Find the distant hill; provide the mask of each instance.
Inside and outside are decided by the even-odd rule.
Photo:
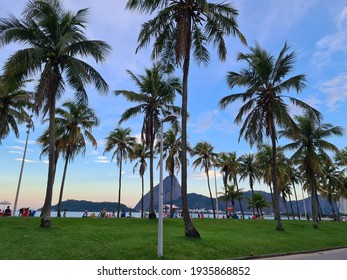
[[[189,209],[202,209],[211,210],[212,208],[210,198],[201,194],[189,193],[187,196]],[[173,204],[180,208],[182,207],[181,196],[181,187],[175,175],[173,178]],[[163,181],[164,199],[163,197],[164,204],[170,204],[170,176],[167,176]],[[298,203],[300,213],[305,213],[304,206],[306,206],[306,211],[310,213],[311,205],[311,198],[305,198],[305,200],[299,200]],[[262,210],[267,214],[272,213],[273,209],[272,203],[271,194],[263,191],[254,191],[263,195],[266,200],[270,203],[270,207]],[[244,197],[241,202],[243,210],[250,213],[252,210],[249,206],[247,198],[251,197],[251,191],[244,192]],[[331,206],[327,201],[318,196],[320,206],[324,214],[328,214],[331,213]],[[158,210],[158,201],[159,185],[154,186],[154,209]],[[144,207],[145,211],[149,211],[149,201],[150,195],[149,192],[144,196]],[[223,211],[226,207],[226,202],[220,199],[218,201],[218,209]],[[286,208],[283,200],[281,197],[279,202],[280,206],[280,210],[282,213],[286,213]],[[292,199],[293,212],[296,213],[297,211],[296,201]],[[139,211],[141,208],[141,198],[134,208],[134,209]],[[238,200],[235,203],[235,211],[241,211]],[[291,213],[290,201],[286,202],[289,213]],[[216,210],[216,201],[214,197],[214,204]],[[228,202],[227,206],[230,207],[232,203]]]
[[[69,211],[82,211],[87,210],[90,212],[100,212],[104,207],[109,211],[117,211],[117,202],[93,202],[91,201],[70,199],[62,202],[62,210],[66,209]],[[201,194],[191,193],[187,195],[188,201],[189,209],[200,209],[211,210],[212,208],[210,198]],[[181,196],[181,187],[175,175],[173,178],[173,204],[180,208],[182,207]],[[163,180],[164,194],[164,204],[170,204],[170,177],[168,176]],[[305,204],[307,212],[310,212],[311,206],[311,199],[307,198],[304,200],[299,200],[298,203],[300,213],[304,213],[304,204]],[[271,199],[271,194],[263,191],[254,191],[257,193],[261,193],[270,204],[272,206],[262,210],[267,214],[273,212],[273,209]],[[328,214],[331,213],[331,208],[330,204],[319,196],[319,200],[320,206],[324,214]],[[251,196],[251,191],[246,191],[242,200],[242,207],[245,212],[251,212],[246,198]],[[141,207],[141,199],[134,208],[135,209],[130,208],[123,204],[121,204],[121,209],[127,212],[132,211],[140,211]],[[159,187],[158,185],[154,187],[154,208],[158,210],[158,197]],[[144,207],[147,212],[149,209],[149,191],[144,197]],[[224,211],[226,207],[226,203],[220,199],[218,201],[218,209]],[[282,198],[280,198],[280,210],[282,213],[286,213],[286,209]],[[235,201],[235,211],[240,211],[239,201]],[[295,214],[297,211],[296,201],[294,199],[292,203]],[[289,212],[291,213],[290,201],[287,201],[287,207]],[[57,211],[57,204],[51,207],[53,211]],[[231,206],[231,202],[228,202],[227,207]],[[216,202],[214,197],[214,206]]]
[[[90,212],[99,212],[104,208],[106,208],[108,212],[117,211],[118,207],[118,203],[114,202],[93,202],[84,200],[80,200],[68,199],[70,200],[62,201],[61,205],[61,209],[63,210],[65,209],[69,211],[75,211],[79,212],[79,211],[83,212],[83,211],[87,210]],[[121,204],[121,209],[127,212],[131,210],[133,210],[132,209],[123,204]],[[52,206],[52,211],[56,211],[57,209],[57,205],[53,205],[55,206]]]

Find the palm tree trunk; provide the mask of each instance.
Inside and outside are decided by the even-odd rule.
[[[211,203],[213,212],[213,216],[215,220],[216,217],[215,212],[215,209],[213,199],[211,190],[210,185],[208,170],[208,168],[205,168],[205,170],[207,178],[208,189],[209,191]]]
[[[227,181],[225,172],[223,172],[222,175],[223,183],[225,191],[224,195],[226,199],[227,197]],[[225,213],[227,214],[228,201],[229,200],[225,199]]]
[[[141,175],[142,183],[142,189],[141,204],[141,218],[144,218],[144,177],[145,176]]]
[[[232,209],[233,207],[232,214],[233,212],[233,217],[235,217],[235,202],[233,198],[231,201]]]
[[[320,222],[322,219],[323,213],[319,200],[317,191],[317,187],[316,190],[316,194],[318,209],[318,218]]]
[[[293,220],[295,220],[295,216],[293,208],[292,201],[290,195],[289,196],[289,201],[290,205],[293,218]]]
[[[51,227],[51,214],[50,216],[52,200],[55,170],[55,149],[56,151],[55,142],[56,142],[55,135],[55,122],[56,100],[56,94],[58,87],[58,81],[56,81],[52,89],[49,93],[49,125],[49,158],[48,175],[45,200],[42,210],[40,227],[47,228]],[[58,74],[60,72],[57,70]]]
[[[272,182],[274,194],[274,211],[276,222],[277,222],[276,226],[276,230],[281,231],[285,230],[284,229],[284,228],[281,221],[280,213],[279,200],[280,194],[277,181],[277,174],[276,170],[277,164],[276,165],[277,157],[277,150],[275,133],[274,128],[274,123],[272,126],[272,130],[271,135],[272,145],[271,172]]]
[[[296,203],[298,216],[298,219],[301,220],[299,206],[297,196],[295,185],[293,182],[293,188],[295,196]]]
[[[173,216],[173,211],[172,207],[173,203],[172,205],[173,197],[173,173],[171,173],[170,176],[170,218],[174,217]]]
[[[185,236],[200,239],[200,234],[195,228],[191,220],[189,212],[187,196],[187,130],[188,96],[188,78],[190,59],[191,32],[188,37],[190,40],[187,44],[187,48],[185,53],[185,57],[183,67],[183,79],[182,102],[182,149],[181,147],[182,155],[182,159],[181,182],[181,186],[182,208],[182,214],[184,222],[185,230]]]
[[[318,212],[317,199],[316,184],[314,176],[314,172],[310,170],[309,175],[310,184],[312,189],[311,190],[311,199],[312,215],[313,227],[314,229],[318,229]]]
[[[333,203],[334,202],[331,195],[328,195],[328,201],[331,206],[333,215],[333,220],[337,220],[336,219],[335,209]]]
[[[123,153],[121,150],[120,153],[121,153],[119,167],[120,165],[119,172],[119,181],[118,198],[118,206],[117,213],[117,217],[118,219],[120,215],[121,205],[120,206],[121,199],[121,187],[122,171],[122,165]]]
[[[288,212],[287,202],[283,193],[282,194],[282,198],[286,211],[287,215],[287,219],[290,220],[289,211]]]
[[[238,199],[240,207],[242,218],[243,220],[244,218],[244,213],[241,201],[241,200],[240,196]],[[238,194],[239,193],[239,189],[236,176],[234,176],[233,181],[234,179],[234,183],[237,189]]]
[[[70,155],[67,153],[65,161],[64,169],[63,174],[61,186],[60,191],[58,204],[57,211],[57,217],[61,217],[61,206],[63,194],[64,187],[65,181],[67,170],[68,163]]]
[[[249,176],[250,184],[251,191],[252,201],[253,201],[254,196],[253,181],[251,176]],[[254,217],[255,213],[255,207],[253,202],[252,204],[252,214]]]

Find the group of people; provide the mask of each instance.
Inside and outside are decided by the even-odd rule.
[[[97,216],[97,217],[102,218],[112,218],[116,217],[115,212],[113,212],[107,213],[107,209],[105,208],[103,208]],[[88,217],[92,218],[96,217],[95,213],[93,212],[89,215],[88,211],[86,210],[85,210],[82,216],[82,218],[86,218]],[[126,213],[123,209],[121,212],[121,218],[126,217]],[[132,215],[130,211],[128,217],[132,217]]]
[[[6,217],[10,217],[12,214],[12,209],[11,211],[10,206],[6,206],[8,207],[3,211],[0,209],[0,217],[2,216]]]
[[[34,215],[36,211],[33,211],[29,208],[22,208],[20,209],[19,210],[18,217],[23,217],[34,216]],[[6,217],[10,217],[15,215],[10,208],[10,206],[6,206],[8,207],[4,210],[2,211],[0,208],[0,218],[1,216]]]
[[[19,216],[25,217],[33,215],[32,214],[32,210],[31,212],[30,208],[21,208],[19,211]]]

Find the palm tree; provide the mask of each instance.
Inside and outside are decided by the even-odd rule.
[[[289,180],[292,185],[294,192],[296,202],[296,206],[298,215],[298,219],[301,220],[301,215],[300,213],[298,201],[296,189],[295,185],[300,184],[302,181],[301,175],[299,171],[298,171],[290,160],[288,160],[287,163],[287,170],[289,178]]]
[[[248,198],[249,204],[253,209],[256,208],[258,216],[260,217],[262,213],[261,213],[263,208],[269,207],[270,203],[266,200],[262,194],[258,193],[254,193],[254,194],[252,197]]]
[[[243,189],[239,189],[234,185],[227,185],[226,189],[224,186],[224,195],[220,197],[221,199],[226,201],[226,202],[230,201],[233,209],[233,217],[235,214],[235,202],[236,200],[241,201],[241,200],[243,197]],[[226,212],[227,214],[227,209]]]
[[[193,147],[192,152],[192,156],[198,156],[198,157],[192,164],[194,168],[201,167],[201,170],[204,169],[207,179],[208,188],[212,207],[214,219],[215,217],[216,219],[214,203],[210,186],[209,175],[209,171],[212,166],[213,160],[217,155],[213,152],[213,146],[210,144],[206,142],[199,142]]]
[[[42,110],[44,114],[49,113],[49,163],[47,184],[45,201],[42,211],[41,227],[51,227],[50,212],[53,192],[55,157],[55,122],[56,100],[61,97],[67,83],[76,93],[76,97],[80,100],[86,100],[87,96],[85,88],[86,84],[92,83],[100,93],[107,93],[108,85],[97,71],[81,59],[90,56],[97,62],[102,62],[110,49],[109,45],[102,41],[88,40],[84,33],[86,28],[88,9],[81,9],[75,13],[64,10],[59,0],[34,0],[28,2],[21,19],[11,16],[7,19],[0,19],[0,45],[8,44],[12,42],[23,43],[23,47],[9,58],[4,65],[5,75],[10,80],[22,81],[36,74],[41,75],[35,91],[35,110],[37,114]]]
[[[18,139],[19,135],[18,124],[26,123],[30,119],[29,115],[26,111],[31,105],[30,98],[32,93],[22,89],[24,83],[15,83],[14,85],[10,85],[3,76],[0,76],[0,144],[2,143],[2,139],[6,138],[12,130]]]
[[[221,170],[222,175],[223,179],[223,183],[225,192],[225,195],[227,195],[228,183],[228,181],[233,183],[232,184],[236,187],[236,192],[240,192],[238,185],[237,174],[238,176],[239,170],[240,162],[236,155],[236,152],[229,153],[225,152],[221,152],[218,156],[218,166]],[[239,203],[242,218],[244,218],[244,214],[242,205],[241,201],[242,197],[238,197],[237,199]],[[227,204],[226,203],[226,208],[227,208]],[[227,209],[225,210],[227,213]]]
[[[338,126],[334,126],[328,123],[327,124],[321,123],[321,121],[314,117],[309,112],[304,116],[296,116],[295,119],[297,128],[289,128],[280,132],[280,135],[288,138],[294,142],[285,145],[283,148],[287,150],[293,150],[295,151],[291,158],[292,161],[299,166],[299,168],[303,175],[306,185],[310,188],[312,212],[313,228],[317,230],[318,226],[317,187],[317,178],[322,172],[321,161],[330,162],[332,161],[326,151],[332,151],[337,152],[338,150],[336,146],[326,140],[326,138],[333,136],[341,136],[343,133],[343,129]]]
[[[342,172],[346,171],[347,167],[347,147],[345,147],[337,152],[335,156],[335,160],[338,166],[342,167],[343,168]]]
[[[252,147],[255,143],[259,145],[263,143],[264,135],[270,139],[272,148],[271,171],[271,177],[274,194],[274,206],[275,218],[277,222],[276,229],[280,231],[284,230],[281,220],[279,205],[279,191],[276,172],[277,136],[277,127],[283,128],[292,127],[295,125],[290,115],[288,105],[284,102],[284,98],[288,98],[291,103],[301,108],[313,111],[319,117],[319,113],[307,104],[295,98],[289,96],[283,95],[284,91],[294,90],[299,93],[305,86],[305,76],[301,74],[286,78],[293,69],[295,60],[295,52],[288,53],[289,47],[285,43],[277,58],[276,58],[263,49],[258,45],[250,50],[248,54],[240,53],[237,59],[246,62],[247,66],[238,73],[234,72],[229,72],[227,76],[227,83],[232,90],[235,86],[247,87],[245,92],[230,95],[223,98],[219,104],[224,110],[230,103],[240,100],[244,102],[235,119],[235,122],[242,125],[240,132],[239,139],[244,136],[245,140],[249,142]],[[247,116],[244,121],[243,116]]]
[[[239,170],[240,180],[245,180],[247,176],[248,177],[251,191],[253,198],[254,192],[254,182],[255,180],[259,180],[259,169],[257,164],[256,159],[254,154],[246,154],[240,157],[240,163]],[[252,210],[252,214],[255,215],[255,210],[253,206]]]
[[[258,151],[256,155],[257,164],[259,168],[259,174],[263,179],[264,183],[265,183],[269,186],[271,195],[271,199],[273,208],[274,208],[274,203],[272,186],[271,173],[271,169],[272,163],[271,165],[272,153],[272,147],[269,145],[261,145],[258,147]]]
[[[290,174],[288,168],[288,160],[285,155],[283,150],[282,147],[278,146],[277,149],[277,157],[276,161],[277,165],[276,168],[277,168],[276,172],[278,179],[278,184],[280,192],[282,195],[282,199],[286,210],[288,221],[290,218],[290,214],[288,210],[287,199],[288,198],[289,200],[293,218],[295,220],[294,212],[293,210],[291,196],[292,194],[290,185]]]
[[[147,164],[146,159],[150,157],[150,153],[147,145],[143,142],[139,143],[136,143],[134,150],[133,157],[132,155],[133,160],[138,160],[135,164],[133,170],[134,174],[137,167],[139,167],[139,174],[141,178],[142,187],[141,200],[141,217],[144,218],[144,174],[147,168]]]
[[[153,175],[154,171],[153,165],[154,153],[154,144],[156,132],[160,126],[160,119],[171,114],[180,114],[181,109],[173,104],[177,93],[181,93],[181,85],[178,78],[170,75],[166,68],[162,64],[156,63],[150,68],[145,68],[145,74],[137,76],[129,70],[127,72],[138,87],[139,89],[139,94],[133,91],[123,90],[116,90],[114,94],[124,96],[128,101],[137,103],[137,105],[126,110],[122,115],[119,124],[120,124],[132,117],[134,117],[140,114],[144,114],[141,136],[143,141],[149,146],[150,150],[150,209],[149,218],[155,218],[153,189],[154,185]]]
[[[322,170],[322,174],[319,179],[319,186],[320,193],[322,197],[327,199],[328,203],[331,205],[333,218],[335,220],[339,219],[337,218],[338,208],[335,212],[334,202],[336,206],[338,200],[340,200],[343,187],[343,177],[341,172],[337,170],[336,165],[331,162],[323,162]]]
[[[57,150],[61,150],[65,162],[58,203],[57,216],[61,218],[61,205],[63,194],[68,163],[72,161],[77,154],[82,153],[83,156],[86,151],[86,139],[90,142],[95,149],[97,146],[97,142],[92,133],[92,128],[99,125],[99,120],[94,111],[83,103],[76,103],[71,101],[67,101],[62,104],[62,107],[56,109],[56,135],[57,139],[61,139],[60,143],[61,147]]]
[[[136,138],[129,135],[131,134],[131,128],[122,128],[118,127],[109,133],[108,138],[107,136],[106,141],[104,153],[111,152],[109,151],[114,150],[112,156],[112,160],[116,157],[116,163],[119,168],[119,177],[118,200],[118,205],[117,216],[119,219],[120,211],[121,193],[122,171],[122,165],[123,161],[127,161],[128,158],[131,159],[133,154],[136,143]]]
[[[212,42],[215,47],[217,47],[219,59],[224,61],[226,59],[227,51],[224,37],[229,35],[238,36],[243,43],[246,44],[246,40],[239,30],[236,19],[239,12],[229,4],[223,3],[219,4],[211,3],[205,0],[184,0],[180,1],[174,0],[128,0],[126,7],[129,9],[152,13],[158,11],[156,17],[144,23],[139,34],[137,51],[142,48],[147,46],[151,38],[155,39],[152,55],[152,59],[161,56],[161,61],[167,61],[168,65],[178,65],[183,69],[182,116],[182,161],[181,174],[182,196],[182,214],[185,226],[185,233],[186,237],[200,238],[200,235],[192,223],[189,213],[187,195],[187,126],[188,104],[188,79],[190,64],[191,51],[193,50],[193,55],[198,63],[208,64],[209,60],[209,53],[205,45]]]
[[[170,176],[170,217],[173,217],[173,210],[172,206],[173,194],[173,180],[175,171],[179,171],[181,164],[180,160],[181,152],[181,138],[178,134],[178,130],[173,130],[171,129],[164,133],[163,140],[163,148],[164,152],[163,155],[163,159],[166,159],[165,164],[166,169]],[[158,144],[158,149],[160,148]]]

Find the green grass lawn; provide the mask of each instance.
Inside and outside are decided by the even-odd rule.
[[[119,259],[131,260],[136,259],[157,259],[157,221],[140,219],[110,219],[52,218],[52,227],[48,229],[39,228],[40,218],[0,218],[0,233],[1,239],[0,260],[68,260],[72,259],[81,260],[86,259],[90,260]],[[194,240],[184,237],[184,228],[182,219],[164,219],[164,259],[219,259],[240,258],[252,255],[257,256],[261,255],[303,251],[332,248],[347,246],[347,222],[320,221],[318,230],[313,230],[311,221],[283,221],[285,232],[275,231],[275,221],[264,220],[194,219],[194,224],[200,233],[202,240]]]

